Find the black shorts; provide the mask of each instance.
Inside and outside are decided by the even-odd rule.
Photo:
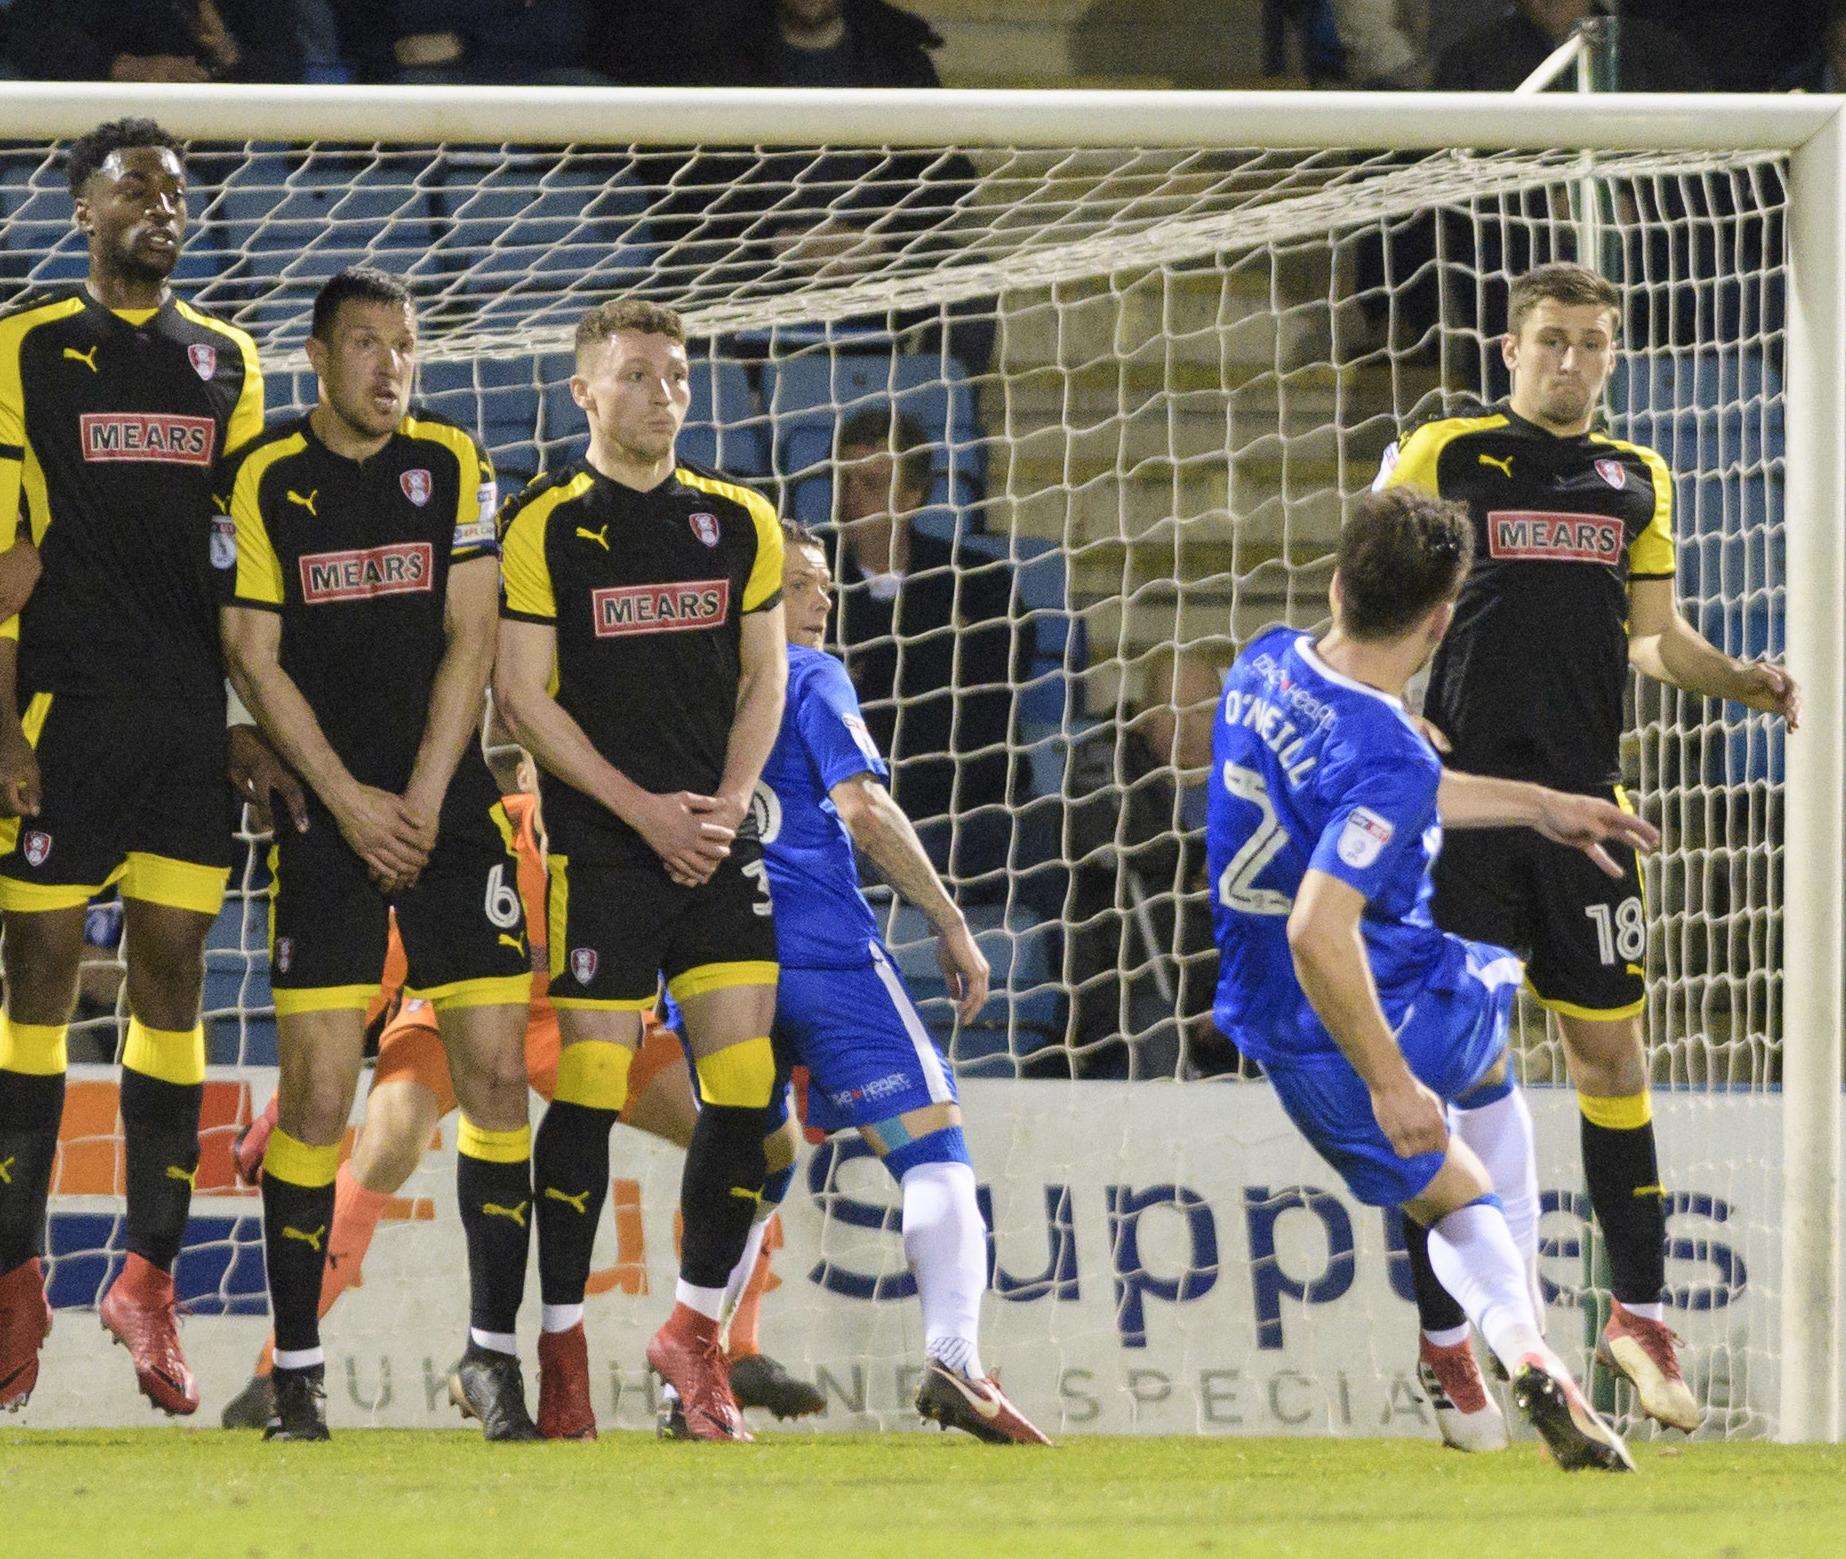
[[[0,821],[0,909],[11,911],[63,910],[81,905],[112,884],[126,897],[214,916],[221,907],[233,858],[237,803],[226,775],[227,742],[223,704],[160,702],[38,693],[28,701],[21,724],[38,757],[43,802],[38,817]]]
[[[1524,829],[1447,830],[1435,870],[1434,916],[1443,931],[1508,947],[1527,959],[1527,982],[1543,1006],[1564,1014],[1598,1020],[1614,1020],[1638,1015],[1644,1009],[1647,930],[1643,869],[1636,851],[1604,846],[1623,869],[1620,878],[1607,876],[1585,854]],[[1614,798],[1627,809],[1627,797],[1617,787]]]
[[[371,883],[363,862],[319,809],[307,835],[283,832],[270,850],[272,906],[270,934],[271,981],[278,1015],[339,1009],[363,1011],[378,994],[387,950],[390,917],[394,912],[407,959],[406,996],[428,1000],[436,1009],[528,1003],[533,970],[518,888],[513,829],[496,801],[497,820],[486,806],[467,814],[445,809],[435,851],[414,887],[388,897]]]
[[[776,984],[777,950],[766,871],[757,839],[742,835],[712,877],[696,889],[675,885],[659,861],[615,863],[571,859],[567,851],[549,855],[548,942],[550,961],[549,997],[556,1008],[644,1011],[654,1007],[662,974],[676,1000],[731,986]]]

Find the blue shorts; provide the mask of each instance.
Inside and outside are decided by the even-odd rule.
[[[824,1132],[878,1125],[913,1110],[958,1099],[952,1071],[920,1017],[888,952],[874,941],[869,966],[842,969],[780,968],[774,1037],[782,1065],[805,1065],[809,1072],[808,1125]]]
[[[1317,1055],[1267,1062],[1265,1070],[1287,1114],[1319,1154],[1339,1172],[1356,1199],[1371,1206],[1398,1206],[1419,1196],[1442,1166],[1444,1152],[1399,1158],[1377,1123],[1366,1086],[1343,1055]],[[1511,1016],[1524,972],[1518,959],[1508,951],[1485,943],[1469,943],[1467,977],[1454,990],[1427,993],[1410,1006],[1396,1034],[1412,1073],[1447,1104],[1470,1094],[1505,1051]]]

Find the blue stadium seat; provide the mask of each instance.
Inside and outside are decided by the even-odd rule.
[[[425,362],[420,370],[419,401],[430,409],[469,430],[486,446],[495,463],[502,491],[508,493],[540,470],[538,431],[540,397],[535,379],[538,366],[532,357],[503,358],[480,356],[464,360],[434,358]]]
[[[477,324],[490,328],[540,327],[569,328],[592,300],[642,284],[661,253],[646,225],[647,197],[615,157],[581,157],[559,162],[554,154],[472,157],[464,151],[445,158],[438,208],[445,222],[439,259],[442,268],[459,279],[457,296],[478,311]]]
[[[974,556],[1011,564],[1016,604],[1033,625],[1035,642],[1028,680],[1020,689],[1019,719],[1042,725],[1058,725],[1065,713],[1071,676],[1087,665],[1087,638],[1084,620],[1070,611],[1066,560],[1062,549],[1043,538],[973,533],[962,537],[963,549]]]
[[[833,458],[837,425],[856,412],[889,404],[918,421],[932,445],[932,468],[939,480],[947,480],[949,496],[968,501],[985,489],[985,452],[974,417],[973,396],[964,367],[954,357],[853,353],[815,354],[764,364],[764,394],[773,430],[775,468],[788,480],[828,472]]]

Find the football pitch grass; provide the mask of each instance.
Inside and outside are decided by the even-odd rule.
[[[990,1447],[936,1434],[837,1436],[776,1435],[747,1448],[663,1444],[644,1434],[606,1434],[598,1444],[490,1447],[466,1432],[344,1431],[331,1445],[265,1445],[249,1431],[0,1431],[0,1553],[23,1556],[123,1554],[209,1556],[384,1555],[546,1555],[673,1552],[724,1555],[882,1554],[892,1556],[1277,1554],[1479,1559],[1516,1555],[1838,1555],[1846,1546],[1846,1449],[1763,1445],[1639,1446],[1639,1475],[1560,1474],[1528,1443],[1496,1456],[1466,1457],[1413,1441],[1073,1438],[1049,1452]]]

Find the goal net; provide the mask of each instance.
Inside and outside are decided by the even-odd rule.
[[[420,400],[481,435],[508,490],[581,452],[585,427],[568,391],[570,329],[592,303],[629,291],[682,309],[692,340],[695,397],[680,453],[756,485],[826,538],[840,582],[834,629],[912,810],[993,963],[995,994],[977,1023],[955,1026],[922,920],[878,894],[894,951],[960,1078],[993,1239],[985,1354],[1050,1431],[1433,1434],[1413,1383],[1414,1319],[1398,1236],[1296,1141],[1267,1088],[1213,1032],[1201,789],[1219,672],[1261,625],[1321,623],[1337,530],[1389,441],[1414,416],[1505,393],[1498,349],[1507,274],[1551,258],[1588,258],[1622,286],[1627,306],[1608,428],[1659,449],[1675,472],[1680,595],[1688,618],[1734,655],[1782,652],[1787,156],[1774,152],[1365,150],[960,144],[945,113],[942,144],[767,146],[351,142],[336,109],[320,139],[193,143],[192,225],[179,290],[259,338],[273,414],[313,404],[303,345],[314,290],[342,266],[371,262],[408,279],[421,301]],[[1714,1436],[1772,1431],[1778,1391],[1783,742],[1776,724],[1738,709],[1641,685],[1622,758],[1630,792],[1665,838],[1647,882],[1647,1035],[1670,1212],[1670,1313]],[[905,1424],[922,1341],[889,1183],[855,1142],[812,1147],[785,1206],[763,1345],[827,1391],[826,1428]],[[234,1135],[274,1087],[262,848],[254,839],[210,942],[205,998],[212,1065],[193,1222],[179,1272],[186,1344],[214,1414],[245,1379],[266,1330],[259,1205],[230,1173]],[[29,1424],[140,1421],[128,1371],[84,1322],[123,1245],[113,1060],[125,1022],[111,910],[98,906],[49,1232],[57,1326]],[[335,1422],[425,1425],[451,1421],[440,1383],[467,1313],[450,1122],[387,1212],[362,1273],[326,1323]],[[623,1129],[588,1325],[605,1425],[652,1421],[641,1347],[671,1296],[678,1153]],[[1538,1119],[1550,1333],[1580,1366],[1605,1304],[1559,1045],[1535,1007],[1524,1012],[1517,1051]],[[84,274],[53,143],[0,147],[0,281],[15,290]]]

